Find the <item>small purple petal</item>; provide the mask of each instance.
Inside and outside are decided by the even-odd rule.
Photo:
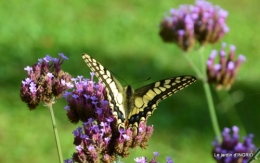
[[[57,58],[52,58],[52,62],[57,63],[59,63],[59,59]]]
[[[172,159],[170,158],[172,157],[166,157],[167,161],[167,163],[173,163]]]
[[[224,41],[222,44],[222,45],[223,50],[226,46],[226,43]]]
[[[68,105],[64,107],[64,110],[68,111],[70,109],[70,105],[69,107]]]
[[[128,135],[124,134],[122,135],[125,140],[130,140],[130,137]]]
[[[101,121],[100,126],[105,127],[107,126],[107,123],[102,122]]]
[[[48,71],[47,75],[50,79],[51,78],[55,76],[51,73],[49,72]]]
[[[53,58],[51,56],[47,55],[45,55],[47,56],[43,58],[46,63],[47,61],[47,63],[53,60]]]
[[[60,81],[63,86],[66,85],[66,81],[64,79],[60,79],[62,80]]]
[[[212,60],[208,60],[206,64],[208,65],[206,66],[211,66],[213,64]]]
[[[102,108],[97,108],[96,111],[97,114],[100,115],[102,114],[103,110]],[[103,123],[102,121],[101,123]]]
[[[95,149],[93,145],[90,145],[88,148],[89,151],[94,151]]]
[[[180,36],[184,36],[185,32],[184,30],[178,30],[178,35]]]
[[[32,80],[30,78],[26,78],[25,81],[22,81],[23,85],[26,85],[30,84]]]
[[[136,162],[137,163],[147,163],[146,158],[142,156],[143,157],[139,157],[138,159],[138,157],[134,159]]]
[[[226,54],[227,53],[223,50],[219,50],[221,51],[219,52],[221,57],[224,57]]]
[[[228,16],[228,11],[221,9],[220,9],[218,13],[220,17],[225,18]]]
[[[59,56],[64,59],[67,60],[68,60],[68,56],[67,58],[63,53],[59,53]]]
[[[232,127],[233,133],[237,133],[236,134],[239,132],[239,128],[236,126],[234,126]]]
[[[75,82],[78,81],[78,78],[71,78],[71,80]]]
[[[68,97],[73,93],[67,91],[65,92],[64,92],[63,96],[67,101]]]
[[[71,96],[75,99],[77,99],[79,96],[75,94],[74,94]]]
[[[233,70],[235,67],[235,66],[234,62],[230,61],[230,63],[229,61],[227,67],[229,70]]]
[[[155,151],[154,153],[153,151],[154,156],[159,156],[159,153]]]
[[[107,137],[103,139],[106,141],[104,142],[108,143],[109,142],[111,138]]]
[[[79,81],[82,81],[83,77],[84,76],[77,76],[77,79],[79,79]]]
[[[66,82],[66,86],[69,88],[73,88],[74,86],[72,83],[68,82]]]
[[[230,45],[230,51],[234,52],[236,50],[236,46],[232,45]]]
[[[82,132],[82,128],[80,127],[77,128],[77,129],[72,132],[75,137],[80,136]]]
[[[36,85],[33,81],[32,83],[31,81],[30,86],[29,88],[31,93],[35,93],[37,91],[36,86]]]
[[[94,72],[90,72],[91,77],[91,81],[93,81],[93,78],[95,74]]]
[[[74,162],[73,159],[68,159],[64,160],[64,163],[73,163]]]
[[[23,69],[26,70],[28,73],[33,70],[32,67],[28,66]]]
[[[109,122],[109,123],[114,121],[114,119],[112,118],[106,118],[107,122]]]
[[[244,62],[245,60],[246,62],[246,57],[244,55],[240,54],[238,58],[240,60]]]
[[[76,150],[79,152],[81,152],[83,148],[81,145],[77,145],[79,146],[76,146]]]
[[[215,58],[217,54],[217,50],[212,50],[209,58],[212,59],[214,59]]]
[[[221,65],[219,64],[215,64],[214,67],[215,71],[219,71],[221,69]]]

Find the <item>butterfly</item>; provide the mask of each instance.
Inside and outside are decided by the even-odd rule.
[[[105,86],[110,107],[112,111],[113,116],[117,119],[117,125],[118,129],[127,127],[130,128],[135,128],[138,132],[138,128],[141,121],[142,122],[147,121],[147,118],[152,115],[154,111],[157,107],[159,102],[165,99],[180,90],[188,86],[197,80],[196,78],[188,75],[184,76],[179,76],[161,80],[144,86],[135,90],[129,85],[124,88],[117,79],[103,66],[97,61],[93,58],[87,54],[82,54],[83,59],[91,70],[97,77],[102,83]]]

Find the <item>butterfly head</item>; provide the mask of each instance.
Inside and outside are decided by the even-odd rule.
[[[131,98],[134,94],[134,89],[129,85],[125,87],[124,86],[124,91],[127,99]]]

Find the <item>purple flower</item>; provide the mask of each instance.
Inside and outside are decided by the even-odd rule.
[[[136,163],[147,163],[147,162],[146,158],[142,156],[143,157],[136,158],[134,159]]]
[[[147,158],[143,156],[142,157],[138,157],[134,159],[136,163],[147,163]],[[160,155],[159,154],[158,152],[153,152],[154,156],[154,158],[148,163],[159,163],[156,161],[156,157]],[[166,157],[166,163],[173,163],[172,159],[170,157]]]
[[[241,162],[246,163],[251,157],[256,150],[256,148],[252,141],[253,137],[252,133],[245,137],[243,142],[239,142],[239,136],[238,131],[239,133],[239,129],[237,126],[233,126],[232,129],[233,132],[231,136],[230,131],[232,130],[228,128],[224,128],[224,130],[222,133],[222,142],[218,142],[217,140],[213,142],[213,156],[215,160],[219,163],[239,163]]]
[[[74,163],[72,159],[67,159],[63,161],[65,162],[63,163]]]
[[[170,157],[167,157],[167,162],[165,163],[174,163]]]
[[[119,156],[126,157],[130,154],[129,149],[131,148],[135,148],[138,146],[144,149],[147,145],[147,143],[151,136],[153,131],[153,126],[146,126],[145,122],[140,123],[139,128],[140,126],[139,132],[133,132],[131,127],[122,128],[119,132],[116,118],[112,115],[112,111],[109,105],[109,102],[105,99],[106,95],[106,91],[104,87],[100,82],[96,83],[93,80],[93,73],[91,73],[91,79],[84,79],[81,75],[73,79],[74,83],[76,89],[71,92],[65,92],[64,97],[68,103],[68,104],[65,108],[68,117],[71,122],[74,123],[81,121],[83,122],[83,127],[80,127],[73,131],[74,139],[74,144],[76,147],[77,152],[73,153],[73,160],[80,163],[87,162],[97,162],[101,160],[104,162],[113,162]]]
[[[207,62],[207,74],[208,82],[216,84],[217,89],[222,89],[223,87],[228,90],[234,82],[239,68],[246,59],[243,55],[239,55],[238,59],[235,62],[235,46],[233,45],[230,46],[230,53],[229,51],[227,58],[225,49],[226,45],[224,42],[221,49],[219,52],[219,63],[214,62],[217,55],[218,55],[216,50],[213,50]]]
[[[210,3],[204,0],[196,0],[195,5],[182,5],[177,9],[170,9],[170,15],[165,16],[160,25],[160,35],[165,42],[171,42],[176,43],[179,47],[185,51],[189,51],[190,49],[194,47],[196,39],[202,45],[209,43],[215,43],[220,40],[229,29],[226,24],[226,17],[228,16],[228,12],[224,10],[218,6],[214,6]]]
[[[33,67],[28,66],[23,69],[27,71],[27,75],[28,75],[22,82],[20,93],[20,96],[23,102],[27,103],[27,104],[30,110],[34,109],[38,106],[40,102],[47,104],[52,102],[54,97],[57,98],[61,97],[64,92],[68,89],[71,88],[70,84],[71,76],[67,73],[61,70],[61,65],[63,62],[65,58],[63,54],[62,54],[60,58],[53,58],[48,55],[42,59],[39,59],[39,62],[32,66]]]

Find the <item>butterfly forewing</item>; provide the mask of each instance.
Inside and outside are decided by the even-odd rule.
[[[123,107],[123,96],[122,91],[123,93],[123,88],[116,78],[104,67],[97,61],[88,55],[87,54],[83,54],[82,57],[87,64],[91,70],[93,72],[94,72],[97,77],[104,85],[106,89],[107,93],[107,97],[109,101],[110,106],[113,111],[113,115],[118,119],[118,123],[123,123],[125,120],[125,110]]]
[[[154,111],[157,107],[159,102],[191,84],[196,81],[196,78],[192,76],[180,76],[176,77],[162,80],[156,82],[142,87],[135,90],[134,107],[133,109],[128,116],[129,124],[129,125],[134,127],[138,127],[140,122],[143,121],[147,120],[148,117],[152,115]]]

